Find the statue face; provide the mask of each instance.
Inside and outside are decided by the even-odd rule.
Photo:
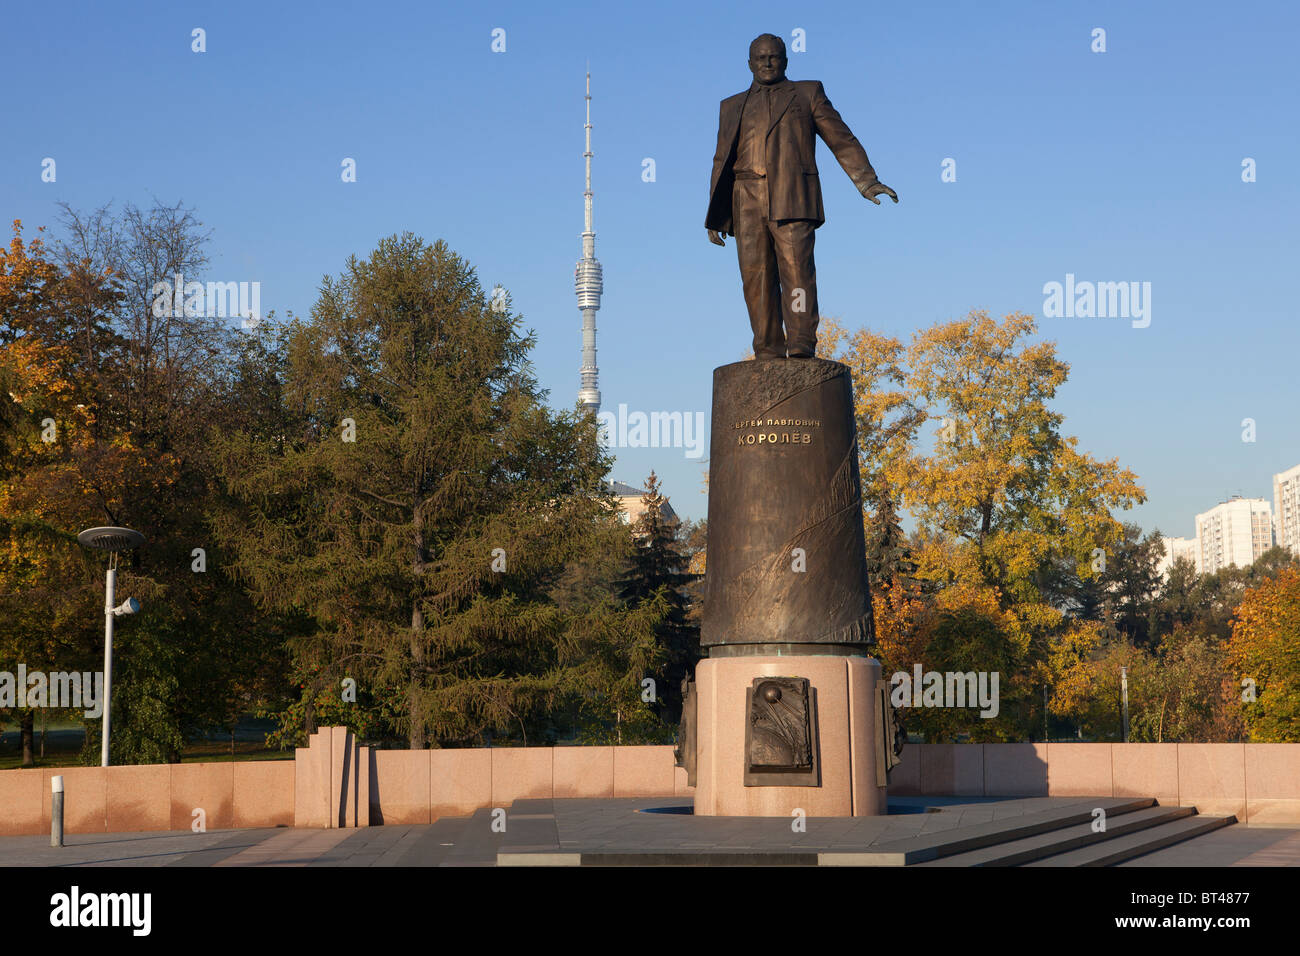
[[[749,58],[748,64],[756,82],[765,85],[774,84],[785,80],[785,71],[788,61],[781,48],[774,40],[762,39],[755,45]]]

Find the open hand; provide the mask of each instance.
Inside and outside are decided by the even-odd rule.
[[[882,194],[887,195],[896,203],[898,203],[898,197],[894,190],[880,182],[877,182],[861,190],[863,196],[879,206],[881,202],[875,197]]]
[[[707,230],[709,239],[711,243],[721,246],[725,246],[724,238],[728,235],[724,232],[720,232],[711,229]]]

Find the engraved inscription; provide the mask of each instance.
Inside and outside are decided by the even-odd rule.
[[[816,429],[821,427],[821,421],[813,419],[785,418],[777,418],[767,417],[736,421],[732,428],[737,431],[752,429],[757,430],[737,435],[737,446],[769,446],[810,444],[812,440],[812,431],[778,431],[774,429]]]

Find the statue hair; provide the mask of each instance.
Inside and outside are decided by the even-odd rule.
[[[782,58],[787,58],[786,48],[782,38],[773,34],[765,33],[755,38],[751,43],[749,49],[749,54],[752,58],[756,47],[761,41],[766,39],[775,41],[779,48]]]

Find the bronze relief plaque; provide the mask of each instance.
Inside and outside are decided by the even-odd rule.
[[[695,682],[685,677],[682,682],[683,705],[676,745],[674,751],[675,765],[687,771],[687,786],[697,786],[698,738],[697,730],[698,722],[698,696],[695,689]]]
[[[807,678],[785,677],[754,678],[747,692],[747,705],[745,786],[819,786],[819,770],[816,759],[817,739],[815,712],[815,694]]]

